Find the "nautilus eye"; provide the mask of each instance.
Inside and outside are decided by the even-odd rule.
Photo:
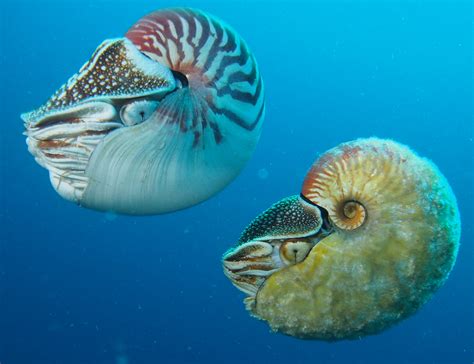
[[[300,262],[304,260],[313,246],[315,246],[311,243],[306,241],[299,240],[297,241],[287,241],[281,244],[280,251],[280,257],[283,262],[287,265],[295,264]]]
[[[157,108],[160,103],[156,101],[138,100],[127,104],[121,107],[120,112],[120,117],[123,123],[128,126],[132,126],[140,123],[148,119]]]
[[[100,45],[83,67],[42,106],[36,110],[22,115],[26,129],[28,148],[39,164],[48,169],[53,186],[62,197],[93,209],[130,214],[154,214],[168,212],[188,207],[203,201],[221,190],[236,177],[251,155],[258,141],[265,110],[263,84],[257,64],[247,45],[233,29],[214,17],[198,10],[179,8],[156,11],[142,18],[130,28],[125,37],[107,40]]]
[[[241,242],[224,256],[224,270],[233,283],[240,289],[239,283],[247,278],[247,289],[246,307],[255,316],[266,321],[273,330],[301,338],[332,340],[357,338],[382,331],[417,311],[445,281],[454,264],[459,246],[460,222],[456,200],[447,181],[430,161],[420,157],[408,148],[394,141],[372,138],[344,143],[325,153],[313,164],[304,181],[300,199],[307,207],[320,212],[320,231],[313,240],[294,236],[296,221],[270,222],[279,229],[278,239],[283,242],[279,250],[281,263],[290,262],[284,266],[271,263],[267,274],[257,276],[253,273],[245,275],[228,268],[230,256],[233,266],[249,264],[252,260],[245,254],[238,255],[239,247],[247,245],[247,251],[253,243]],[[265,248],[268,255],[271,249],[259,242],[254,244]],[[297,213],[296,220],[305,218],[305,214]]]

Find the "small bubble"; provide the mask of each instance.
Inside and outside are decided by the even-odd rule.
[[[268,170],[266,168],[262,168],[260,169],[259,169],[257,174],[260,179],[264,180],[268,178],[269,174]]]
[[[116,357],[116,364],[127,364],[129,363],[128,358],[124,355],[120,354],[120,355]]]
[[[105,219],[110,222],[114,221],[116,220],[118,216],[115,212],[111,211],[109,211],[105,213]]]

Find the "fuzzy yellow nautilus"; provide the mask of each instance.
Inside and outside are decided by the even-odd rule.
[[[378,333],[412,314],[422,306],[445,281],[455,262],[460,239],[460,220],[456,201],[449,184],[432,162],[419,156],[407,147],[393,141],[373,138],[357,140],[342,144],[322,155],[314,164],[306,176],[300,196],[292,196],[277,203],[255,219],[243,233],[237,246],[226,253],[223,259],[224,271],[234,284],[248,295],[245,301],[247,307],[254,316],[267,321],[273,330],[301,338],[331,340],[359,338],[365,335]]]

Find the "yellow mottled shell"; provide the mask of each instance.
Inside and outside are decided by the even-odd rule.
[[[319,242],[301,263],[290,266],[271,275],[257,294],[253,314],[267,321],[274,330],[298,337],[331,340],[354,338],[379,332],[413,313],[430,298],[446,279],[455,261],[460,237],[460,223],[456,200],[446,180],[431,162],[418,156],[408,148],[395,142],[373,138],[359,140],[341,145],[327,152],[312,167],[303,186],[303,196],[329,211],[329,218],[336,227],[336,231]],[[358,203],[345,212],[340,209],[347,201]],[[364,207],[364,216],[360,222],[359,206]],[[355,223],[351,218],[359,218]]]

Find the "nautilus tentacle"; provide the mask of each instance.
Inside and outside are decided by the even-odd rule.
[[[228,26],[215,18],[200,11],[182,8],[157,11],[139,20],[124,37],[103,42],[84,66],[39,109],[23,115],[29,149],[39,163],[49,170],[53,186],[65,198],[87,207],[130,214],[150,214],[167,212],[187,207],[200,202],[215,194],[235,178],[250,157],[258,140],[264,113],[263,85],[257,65],[245,42]]]
[[[460,224],[456,200],[446,180],[431,162],[418,156],[408,148],[393,141],[371,138],[345,143],[325,153],[314,163],[303,184],[302,199],[328,213],[320,216],[334,229],[315,243],[302,261],[277,270],[266,276],[252,296],[253,304],[247,306],[255,316],[267,321],[273,330],[297,337],[330,340],[354,338],[379,332],[412,314],[424,304],[445,281],[455,261],[459,244]]]

